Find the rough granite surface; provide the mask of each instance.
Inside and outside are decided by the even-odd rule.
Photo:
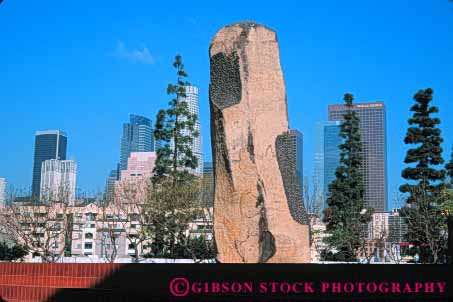
[[[307,218],[300,194],[301,190],[295,171],[293,156],[288,150],[286,135],[288,131],[288,121],[285,86],[280,63],[278,44],[276,34],[273,30],[253,22],[243,22],[224,27],[215,35],[210,47],[211,77],[210,89],[211,131],[215,183],[214,230],[219,263],[302,263],[310,261],[309,230]]]

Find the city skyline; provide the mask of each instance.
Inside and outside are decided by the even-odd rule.
[[[15,28],[6,31],[0,45],[0,66],[9,72],[0,75],[0,99],[5,101],[0,116],[7,130],[0,146],[0,176],[18,188],[29,187],[33,154],[33,133],[38,129],[63,129],[71,137],[67,158],[77,158],[81,189],[88,191],[103,191],[106,177],[119,158],[118,139],[122,133],[119,124],[131,111],[155,119],[155,113],[167,105],[166,86],[173,79],[171,63],[176,52],[183,55],[190,81],[199,87],[200,114],[205,161],[210,161],[209,110],[208,102],[209,62],[207,51],[211,37],[223,25],[243,19],[252,19],[270,26],[278,32],[282,63],[288,96],[288,112],[291,127],[304,133],[304,174],[310,179],[313,174],[314,122],[325,119],[327,105],[340,101],[345,92],[352,92],[358,101],[380,99],[386,103],[388,128],[388,198],[391,209],[392,199],[402,181],[400,176],[407,147],[403,142],[414,94],[418,89],[433,87],[434,103],[440,110],[444,158],[448,158],[453,140],[453,89],[450,84],[451,79],[453,43],[449,37],[453,23],[453,15],[449,1],[432,3],[413,1],[410,5],[392,2],[375,4],[359,2],[344,4],[333,1],[321,4],[287,1],[272,9],[251,3],[243,4],[240,11],[222,7],[193,5],[176,14],[181,24],[173,24],[164,9],[150,9],[149,3],[139,1],[133,6],[123,3],[102,12],[106,5],[98,3],[88,11],[78,6],[56,2],[23,6],[16,2],[6,1],[0,9],[0,23],[5,28]],[[179,41],[166,38],[178,32],[182,24],[186,32]],[[420,11],[426,12],[423,21],[416,17]],[[143,56],[135,56],[137,48]]]
[[[324,130],[323,136],[321,137],[323,141],[323,149],[324,154],[329,153],[330,158],[327,160],[331,169],[325,169],[324,167],[322,180],[328,178],[327,182],[324,181],[321,191],[325,194],[329,183],[333,180],[333,176],[329,178],[325,176],[331,170],[333,171],[337,168],[332,166],[333,162],[338,160],[340,156],[334,156],[334,153],[339,153],[339,149],[335,152],[332,148],[338,144],[331,145],[333,137],[334,136],[338,135],[340,122],[336,119],[341,119],[339,115],[343,114],[346,109],[344,105],[340,104],[330,104],[327,106],[328,110],[329,121],[320,122],[316,122],[315,130],[317,137],[316,139],[319,140],[319,129],[320,125]],[[124,136],[126,132],[136,139],[135,145],[137,145],[135,149],[146,149],[146,147],[152,146],[151,149],[154,150],[155,146],[154,136],[152,134],[152,128],[151,119],[135,114],[130,114],[130,123],[123,123],[123,134],[121,138],[121,150],[124,150],[123,146]],[[43,143],[40,137],[44,137],[45,143],[49,143],[49,136],[55,136],[56,145],[54,147],[53,144],[54,138],[50,138],[53,150],[56,148],[56,152],[55,156],[59,158],[66,158],[66,154],[67,136],[66,132],[59,130],[41,130],[35,132],[35,147],[43,149],[39,145]],[[198,112],[198,101],[197,97],[198,91],[197,87],[189,86],[191,89],[187,97],[189,100],[189,108],[193,114]],[[384,142],[385,142],[385,110],[384,103],[380,101],[379,102],[355,103],[355,110],[359,112],[365,108],[366,111],[370,104],[373,110],[373,104],[377,104],[382,106],[384,116],[383,121],[384,125],[382,133],[384,134]],[[119,163],[118,166],[118,175],[113,175],[116,170],[111,170],[107,178],[107,185],[104,192],[107,193],[109,190],[109,185],[114,185],[114,181],[113,178],[120,179],[121,171]],[[297,151],[298,175],[300,178],[301,188],[303,188],[303,184],[304,178],[308,175],[302,175],[299,170],[301,170],[304,165],[304,163],[301,159],[300,155],[304,153],[302,148],[301,152]],[[317,161],[319,161],[319,156],[318,151],[315,151],[313,161],[314,165],[313,174],[313,181],[317,182]],[[395,207],[392,205],[388,206],[389,201],[384,198],[384,207],[376,209],[378,212],[389,211]],[[297,130],[290,130],[292,136],[299,137],[301,142],[300,145],[303,147],[303,134]],[[137,129],[140,131],[131,131],[134,125],[143,126],[147,126],[146,129]],[[194,147],[197,151],[201,148],[196,145],[200,143],[201,132],[200,137],[194,141]],[[150,138],[145,138],[138,139],[141,133],[142,137],[145,133],[147,134],[151,133]],[[318,148],[319,141],[315,141],[315,148]],[[63,153],[59,154],[59,148],[63,149]],[[42,162],[43,167],[49,159]],[[386,144],[384,143],[384,153],[385,155]],[[196,129],[200,130],[199,122]],[[63,143],[60,141],[62,136],[64,139]],[[136,151],[129,151],[129,155],[131,154]],[[300,149],[299,143],[296,149]],[[202,153],[199,158],[203,159]],[[137,151],[139,152],[150,152],[148,151]],[[201,165],[202,167],[204,163],[202,160]],[[39,154],[43,150],[38,150]],[[386,170],[386,165],[384,165],[384,170]],[[386,198],[388,195],[386,192],[385,194]],[[46,146],[47,150],[50,146]],[[369,123],[369,116],[367,121]],[[35,158],[36,156],[36,149],[35,151]],[[131,133],[136,132],[134,135]],[[384,189],[387,190],[386,186]]]

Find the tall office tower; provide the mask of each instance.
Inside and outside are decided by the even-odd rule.
[[[292,144],[291,145],[292,149],[291,151],[294,162],[294,163],[291,164],[294,164],[296,168],[296,173],[298,177],[301,189],[301,195],[302,200],[304,200],[304,196],[303,175],[303,134],[297,130],[289,130],[289,134],[290,134],[292,140]],[[309,205],[305,204],[306,209],[310,211],[310,209]]]
[[[118,163],[116,169],[110,171],[109,175],[107,178],[105,192],[105,199],[108,200],[113,200],[115,187],[115,182],[119,180],[120,178],[120,164]]]
[[[154,138],[151,120],[145,117],[137,115],[131,114],[129,123],[123,123],[123,132],[121,140],[120,161],[120,170],[126,170],[129,156],[130,156],[131,152],[150,152],[154,151]]]
[[[386,126],[385,107],[383,102],[373,102],[369,103],[354,104],[352,110],[356,111],[360,120],[360,129],[363,146],[362,156],[364,161],[362,168],[365,189],[364,196],[365,204],[373,208],[378,212],[384,212],[387,208],[387,186],[386,163]],[[329,121],[343,120],[344,115],[349,109],[344,105],[329,105]]]
[[[326,202],[328,195],[328,186],[335,178],[335,171],[338,166],[340,157],[340,152],[338,146],[342,143],[342,139],[339,135],[341,121],[323,121],[316,123],[315,153],[314,182],[318,196],[316,196],[317,208],[322,212],[326,206]]]
[[[341,122],[335,121],[328,124],[324,127],[324,184],[323,191],[325,198],[329,197],[329,192],[328,188],[330,183],[335,180],[336,176],[335,177],[336,170],[340,163],[340,152],[339,145],[342,144],[343,140],[340,136],[340,128]]]
[[[65,132],[58,130],[50,130],[46,131],[37,131],[35,138],[34,161],[33,169],[32,190],[32,196],[37,199],[40,195],[41,175],[42,163],[46,160],[53,159],[64,160],[66,159],[67,141],[67,136]]]
[[[187,102],[190,113],[196,114],[198,118],[197,122],[195,126],[195,130],[198,130],[199,136],[194,139],[192,146],[192,151],[194,155],[198,158],[198,166],[194,169],[194,173],[201,176],[203,172],[203,165],[202,144],[202,140],[201,129],[199,119],[199,109],[198,92],[198,88],[194,86],[186,86],[186,96],[185,101]],[[184,130],[182,134],[186,135],[190,134],[188,130]]]
[[[6,204],[6,179],[4,178],[0,178],[0,208],[5,206]]]
[[[75,199],[76,177],[76,162],[73,160],[63,160],[51,159],[45,161],[42,163],[40,192],[40,198],[42,202],[51,201],[61,201],[66,202],[70,205],[74,205]]]

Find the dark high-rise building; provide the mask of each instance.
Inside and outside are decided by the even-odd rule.
[[[154,151],[154,138],[151,120],[145,117],[131,114],[129,123],[123,123],[123,132],[121,140],[120,161],[120,170],[127,170],[127,165],[128,159],[131,152],[150,152]]]
[[[34,162],[33,167],[32,190],[32,196],[37,199],[40,195],[41,176],[42,164],[45,160],[55,159],[62,160],[66,160],[67,142],[67,136],[65,132],[58,130],[49,130],[45,131],[37,131],[35,137]]]
[[[364,161],[362,166],[362,170],[365,190],[364,195],[364,200],[366,205],[372,207],[379,212],[387,211],[387,186],[386,163],[386,120],[385,107],[383,102],[371,102],[373,103],[354,104],[352,110],[356,111],[360,120],[360,132],[363,145],[362,156]],[[349,109],[344,105],[329,105],[329,121],[343,120],[343,116]]]

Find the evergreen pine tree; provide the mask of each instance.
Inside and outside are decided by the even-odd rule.
[[[173,65],[176,71],[176,82],[168,84],[167,92],[172,98],[168,104],[168,109],[162,109],[157,113],[154,135],[158,146],[157,155],[151,189],[148,195],[146,208],[149,225],[148,229],[152,242],[150,246],[152,257],[164,257],[175,258],[181,256],[181,248],[188,248],[181,243],[186,242],[187,233],[190,224],[201,210],[200,193],[200,184],[197,178],[192,173],[198,164],[198,159],[192,152],[193,141],[199,134],[196,128],[198,116],[190,112],[186,99],[186,88],[191,84],[186,80],[188,75],[185,71],[181,55],[176,55]]]
[[[169,83],[167,89],[167,94],[173,97],[169,103],[169,108],[165,110],[161,109],[157,114],[154,135],[156,140],[161,147],[157,149],[157,156],[153,180],[154,183],[169,179],[174,186],[180,181],[191,177],[187,170],[196,168],[198,164],[198,158],[193,154],[191,149],[193,141],[199,134],[195,127],[198,118],[196,114],[190,113],[186,100],[186,86],[191,85],[186,79],[189,75],[184,71],[184,66],[181,55],[176,55],[173,66],[176,70],[177,79],[175,84]]]
[[[402,171],[402,177],[411,182],[401,185],[399,190],[403,193],[409,193],[410,195],[406,202],[410,203],[417,202],[418,194],[424,194],[431,195],[440,193],[444,187],[445,171],[441,168],[436,168],[436,166],[441,165],[444,161],[442,157],[442,149],[441,144],[443,140],[441,136],[441,130],[436,126],[440,124],[440,119],[435,117],[431,117],[432,114],[438,113],[438,107],[429,105],[432,100],[433,91],[430,87],[424,90],[420,90],[415,94],[414,99],[416,102],[409,110],[414,112],[412,117],[408,121],[410,126],[407,130],[406,136],[404,140],[405,144],[416,145],[415,147],[408,150],[404,162],[407,164],[416,164],[415,166],[407,167]]]
[[[327,231],[330,235],[326,240],[329,246],[337,250],[337,256],[335,260],[339,260],[352,261],[356,259],[357,250],[361,247],[361,240],[365,224],[370,218],[372,210],[364,211],[364,190],[363,177],[360,170],[362,166],[362,145],[359,124],[359,119],[356,112],[352,110],[353,106],[353,98],[352,94],[346,93],[344,97],[345,104],[349,109],[344,116],[343,121],[340,127],[340,135],[344,140],[340,147],[340,163],[336,170],[336,179],[329,186],[329,195],[327,199],[328,206],[325,211],[324,220],[327,224]]]
[[[450,160],[446,165],[445,167],[447,174],[447,175],[450,179],[450,188],[453,189],[453,148],[452,146],[452,151],[451,155]]]
[[[442,215],[441,208],[442,199],[441,194],[445,186],[445,171],[441,165],[444,161],[442,157],[442,142],[441,131],[438,127],[440,119],[431,115],[438,113],[438,108],[430,104],[433,98],[433,91],[430,87],[424,90],[419,90],[414,96],[415,103],[410,109],[414,114],[408,121],[409,126],[404,140],[405,144],[414,145],[407,153],[404,162],[411,165],[402,171],[402,177],[409,182],[400,186],[400,192],[409,194],[406,201],[408,205],[401,213],[407,218],[408,228],[407,240],[412,243],[424,262],[431,262],[438,263],[447,243],[442,231],[445,226],[445,219]]]

